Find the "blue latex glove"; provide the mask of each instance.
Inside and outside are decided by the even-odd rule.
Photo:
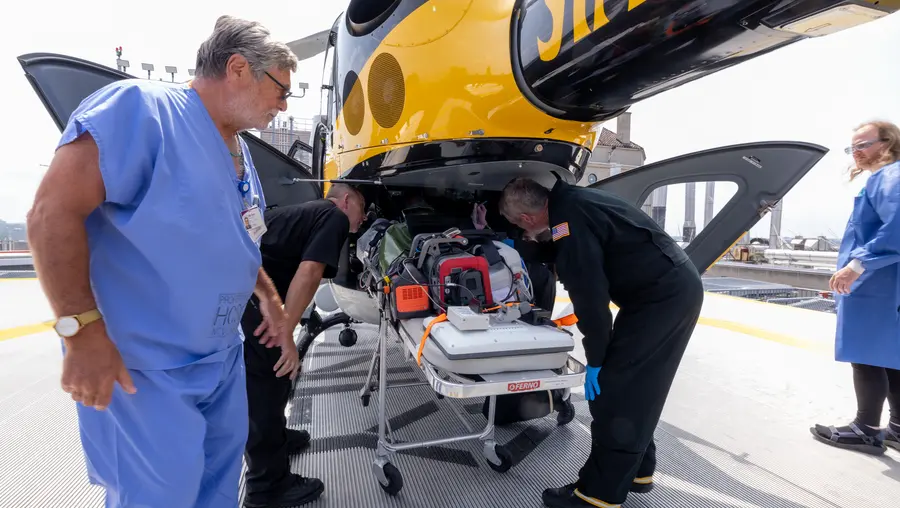
[[[599,379],[598,379],[601,367],[586,366],[586,372],[584,388],[585,392],[585,399],[590,401],[600,394]]]

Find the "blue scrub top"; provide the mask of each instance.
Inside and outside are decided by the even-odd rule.
[[[127,368],[145,370],[167,369],[224,359],[229,349],[242,343],[241,316],[253,291],[261,263],[259,248],[245,229],[241,214],[247,203],[265,209],[264,195],[246,145],[240,140],[246,163],[244,179],[250,183],[250,191],[242,196],[231,155],[196,91],[186,86],[146,80],[124,80],[106,86],[85,99],[73,113],[63,133],[60,146],[89,131],[99,148],[99,165],[106,191],[106,201],[87,218],[86,226],[90,252],[90,281],[111,340],[117,345]]]
[[[838,256],[838,269],[845,268],[852,259],[859,259],[865,271],[851,287],[849,295],[836,295],[837,311],[837,325],[835,349],[836,360],[895,369],[900,369],[900,173],[900,162],[895,162],[873,173],[867,181],[865,187],[855,199],[853,211],[847,225]]]

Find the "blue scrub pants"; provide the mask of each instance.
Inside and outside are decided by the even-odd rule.
[[[106,508],[230,508],[239,506],[239,486],[243,453],[248,434],[248,414],[243,352],[240,345],[216,355],[215,359],[171,370],[155,371],[129,371],[138,392],[130,396],[117,385],[110,406],[103,412],[77,404],[81,436],[90,483],[106,487]]]

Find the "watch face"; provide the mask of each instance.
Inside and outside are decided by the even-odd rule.
[[[58,334],[64,337],[70,337],[77,333],[79,329],[79,323],[75,318],[71,317],[64,317],[59,319],[55,326],[55,330],[56,330]]]

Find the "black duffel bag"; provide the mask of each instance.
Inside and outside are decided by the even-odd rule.
[[[495,425],[502,426],[544,417],[555,411],[565,413],[571,409],[571,402],[563,399],[565,392],[562,388],[555,390],[530,392],[501,395],[496,397]],[[488,410],[489,398],[485,398],[482,410],[483,417],[488,418]],[[559,423],[569,423],[563,420],[572,419],[563,417]]]

